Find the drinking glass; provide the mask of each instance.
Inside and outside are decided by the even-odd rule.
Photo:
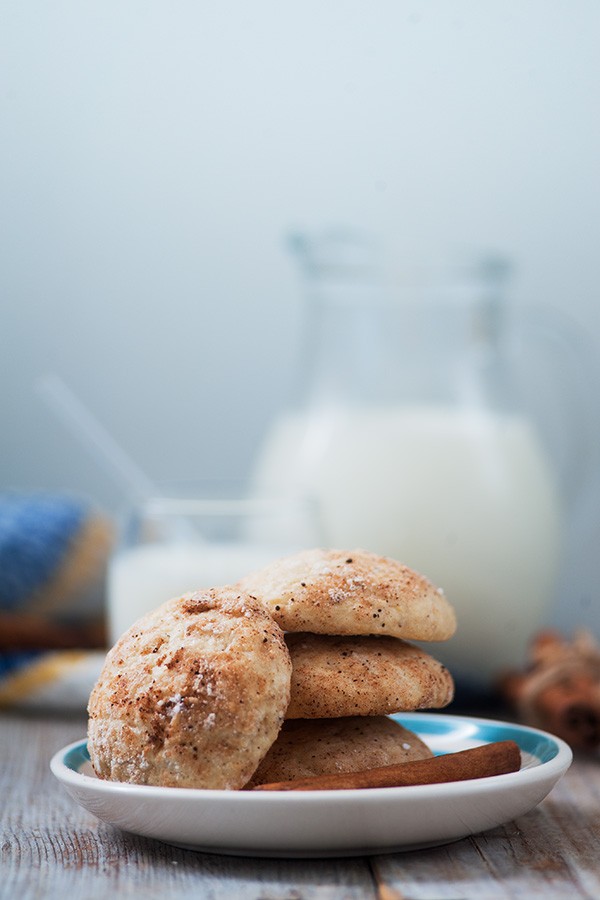
[[[140,617],[174,596],[199,589],[234,583],[243,576],[278,558],[320,542],[316,516],[308,498],[279,494],[230,482],[206,482],[164,491],[137,504],[124,515],[120,540],[109,564],[108,581],[108,616],[110,637],[113,642]]]

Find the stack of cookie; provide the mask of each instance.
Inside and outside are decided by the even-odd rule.
[[[454,693],[451,676],[439,662],[406,640],[445,640],[455,631],[454,612],[442,593],[424,578],[394,560],[368,553],[311,550],[276,562],[234,586],[208,588],[171,599],[133,625],[110,650],[89,702],[88,748],[95,771],[100,778],[142,784],[231,790],[339,772],[354,772],[432,756],[425,744],[387,715],[400,711],[443,707]]]
[[[453,697],[453,681],[448,670],[430,655],[405,640],[440,641],[451,637],[456,627],[454,611],[444,595],[425,578],[396,561],[363,551],[344,552],[316,549],[283,559],[243,579],[238,586],[265,606],[283,630],[292,661],[291,697],[282,731],[251,779],[250,786],[338,772],[350,772],[431,756],[429,749],[413,734],[388,717],[390,713],[444,707]]]

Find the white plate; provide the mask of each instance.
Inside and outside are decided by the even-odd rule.
[[[434,785],[358,790],[299,792],[242,792],[184,789],[135,785],[99,780],[92,771],[85,740],[73,743],[56,754],[51,761],[52,771],[79,804],[104,821],[130,832],[194,850],[237,855],[293,857],[316,857],[372,854],[421,848],[449,842],[495,827],[531,810],[545,797],[568,768],[573,757],[567,743],[545,732],[503,722],[459,716],[422,713],[408,713],[392,716],[422,738],[436,754],[455,751],[495,741],[512,739],[521,747],[522,765],[518,772],[479,779]]]

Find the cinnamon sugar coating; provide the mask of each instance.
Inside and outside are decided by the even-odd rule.
[[[281,630],[260,604],[236,588],[225,587],[206,590],[170,600],[134,624],[109,652],[102,672],[91,694],[89,704],[88,746],[92,763],[98,776],[108,780],[167,786],[221,789],[239,789],[246,783],[278,735],[289,700],[291,663]]]
[[[441,641],[452,637],[456,627],[455,612],[442,591],[423,576],[397,561],[362,550],[347,551],[312,549],[281,559],[242,579],[238,586],[262,602],[285,631],[355,635],[376,634],[423,641]]]
[[[289,633],[285,637],[292,661],[291,698],[285,718],[326,718],[356,716],[379,716],[402,711],[445,707],[453,699],[454,685],[450,673],[443,665],[421,649],[397,638],[368,636],[335,636],[300,633]]]
[[[415,734],[388,717],[351,717],[313,720],[290,720],[285,723],[276,741],[246,787],[328,774],[353,772],[432,757],[432,752]]]

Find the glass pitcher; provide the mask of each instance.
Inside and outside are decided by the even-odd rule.
[[[297,236],[292,243],[303,273],[307,305],[307,336],[304,398],[300,409],[280,417],[267,435],[257,460],[256,478],[286,490],[303,490],[317,502],[326,545],[342,548],[360,547],[401,560],[441,586],[457,610],[458,630],[452,641],[435,646],[435,653],[462,681],[487,686],[504,668],[523,665],[527,641],[546,621],[554,594],[563,541],[567,475],[583,470],[572,458],[578,428],[564,417],[576,415],[574,402],[566,402],[564,365],[539,367],[541,356],[528,333],[519,343],[506,315],[505,296],[510,268],[502,259],[489,258],[445,272],[414,268],[389,274],[375,244],[361,235],[339,232],[315,239]]]

